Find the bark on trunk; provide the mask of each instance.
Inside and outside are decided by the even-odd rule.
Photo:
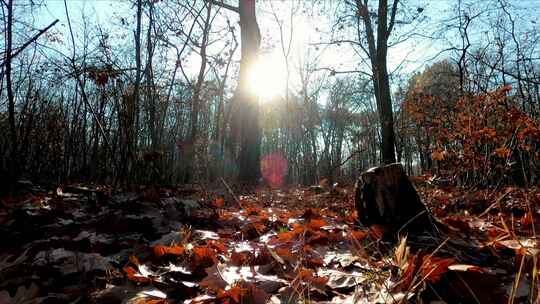
[[[260,170],[261,132],[259,122],[259,106],[257,96],[250,89],[249,71],[257,59],[259,52],[261,36],[256,17],[256,0],[239,0],[239,7],[232,6],[217,0],[204,0],[239,14],[240,19],[241,41],[241,57],[238,83],[229,112],[232,116],[231,131],[233,139],[240,138],[240,151],[238,156],[239,168],[239,181],[249,183],[257,183],[260,176]],[[225,118],[225,124],[230,119],[228,114]]]
[[[376,25],[376,31],[377,35],[375,38],[375,31],[368,8],[367,0],[356,0],[357,9],[358,15],[362,18],[365,29],[365,35],[368,45],[367,51],[370,59],[373,78],[372,78],[378,113],[381,131],[381,162],[384,164],[390,164],[396,161],[394,146],[395,142],[393,124],[393,118],[392,103],[387,65],[388,39],[394,26],[396,13],[399,0],[394,0],[390,14],[390,21],[388,25],[388,0],[379,0],[378,15]],[[363,37],[359,36],[359,40],[362,41]]]
[[[18,169],[17,162],[18,164],[17,151],[17,132],[15,122],[15,102],[12,79],[12,35],[13,13],[13,0],[9,0],[7,7],[7,19],[5,61],[5,69],[8,103],[8,119],[11,145],[10,156],[11,160],[9,166],[10,166],[9,171],[11,177],[18,175]]]
[[[239,160],[239,180],[243,182],[256,183],[260,175],[260,142],[259,109],[257,97],[254,93],[250,92],[249,85],[250,80],[248,76],[249,70],[257,60],[260,46],[261,37],[255,13],[255,0],[241,0],[239,7],[241,34],[241,51],[240,76],[238,87],[236,93],[237,103],[242,109],[239,114],[241,123],[241,136]]]

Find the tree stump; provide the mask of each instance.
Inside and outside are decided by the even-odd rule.
[[[372,168],[362,173],[356,183],[355,188],[355,205],[360,223],[367,227],[374,225],[382,226],[385,232],[389,234],[415,234],[427,231],[435,231],[434,221],[425,205],[421,201],[415,189],[406,174],[401,164],[395,163],[379,167]]]

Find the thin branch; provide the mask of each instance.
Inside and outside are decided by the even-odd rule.
[[[362,149],[358,149],[354,151],[344,160],[338,164],[334,165],[330,170],[330,172],[332,172],[334,171],[345,164],[356,155],[361,153],[365,151],[365,150],[363,147]]]
[[[387,30],[387,38],[389,37],[393,29],[395,23],[395,19],[397,10],[397,7],[399,0],[394,0],[392,8],[391,15],[390,23]]]
[[[345,39],[341,39],[343,40],[335,40],[327,42],[317,42],[311,43],[309,44],[313,46],[324,45],[331,45],[335,44],[348,43],[354,45],[361,45],[361,43],[357,41],[353,40]]]
[[[11,55],[10,57],[13,58],[15,57],[25,49],[29,45],[36,40],[43,34],[46,32],[52,27],[60,20],[57,19],[45,28],[39,31],[37,34],[24,44],[16,51],[12,54]],[[0,64],[0,68],[4,66],[6,62],[5,61]]]
[[[91,113],[96,122],[97,125],[100,132],[103,137],[105,144],[110,149],[110,145],[107,136],[97,114],[93,108],[88,100],[84,87],[84,85],[79,76],[79,72],[77,67],[75,61],[76,46],[72,28],[68,11],[67,4],[66,0],[64,0],[64,4],[65,12],[68,24],[71,40],[73,47],[73,56],[70,58],[72,67],[75,73],[75,77],[78,84],[81,90],[82,98],[90,110]],[[118,165],[114,161],[115,166]]]
[[[330,71],[330,73],[334,75],[339,74],[356,74],[354,73],[361,74],[367,76],[371,78],[372,76],[372,74],[362,71],[358,70],[354,70],[338,71],[334,69],[326,67],[322,67],[320,68],[316,68],[312,70],[315,71],[324,71],[322,70]]]
[[[215,0],[205,0],[203,1],[208,2],[214,5],[216,5],[234,12],[237,13],[239,13],[239,8],[225,3],[224,4],[223,0],[219,1]]]

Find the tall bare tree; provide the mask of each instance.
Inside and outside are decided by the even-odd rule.
[[[13,91],[12,70],[12,43],[13,41],[12,36],[13,32],[12,28],[13,22],[13,0],[8,0],[7,5],[7,16],[6,39],[5,62],[5,70],[7,91],[8,103],[8,116],[11,145],[11,162],[10,175],[15,173],[17,170],[17,132],[15,122],[15,100]]]
[[[122,163],[123,168],[120,174],[124,178],[130,179],[131,174],[134,164],[136,152],[139,121],[140,90],[140,86],[142,78],[141,59],[141,43],[142,21],[142,12],[143,14],[142,0],[136,0],[136,28],[134,32],[135,58],[136,72],[133,93],[125,96],[124,100],[126,112],[125,123],[125,129],[126,143],[124,159]]]
[[[261,38],[260,30],[257,22],[256,13],[256,0],[240,0],[238,7],[236,7],[216,1],[211,2],[238,13],[240,18],[241,38],[241,58],[238,84],[233,97],[237,111],[233,113],[237,116],[232,119],[239,122],[240,147],[239,160],[239,180],[245,182],[256,182],[260,176],[260,156],[261,132],[259,122],[259,102],[257,96],[250,88],[249,72],[257,60],[259,53]]]

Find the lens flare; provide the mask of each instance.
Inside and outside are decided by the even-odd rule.
[[[282,187],[285,181],[285,177],[288,171],[288,163],[284,156],[283,157],[283,153],[278,151],[278,152],[269,153],[262,158],[261,163],[261,173],[265,181],[272,187]]]

